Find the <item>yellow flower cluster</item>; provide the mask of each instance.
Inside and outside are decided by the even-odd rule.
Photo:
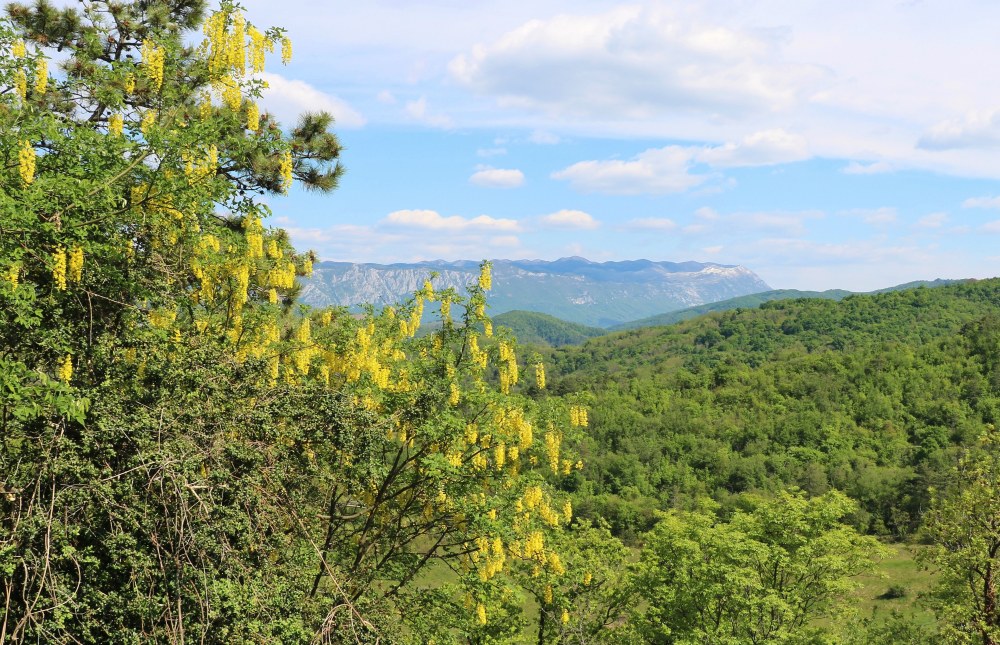
[[[84,262],[84,254],[83,249],[79,246],[75,246],[70,252],[68,260],[68,277],[71,282],[80,282],[82,279],[82,273]]]
[[[502,540],[498,536],[491,542],[486,536],[480,536],[476,541],[478,551],[472,552],[472,560],[477,563],[482,560],[482,564],[478,566],[478,571],[479,577],[482,582],[487,582],[498,574],[502,572],[506,563],[506,555]]]
[[[281,44],[281,51],[282,63],[287,65],[291,61],[292,55],[292,44],[290,39],[286,36],[283,36]]]
[[[254,73],[259,73],[264,71],[266,52],[273,50],[273,43],[262,33],[252,25],[247,27],[246,33],[249,40],[248,57],[250,61],[251,68]]]
[[[505,341],[501,341],[498,346],[499,358],[501,363],[498,367],[498,372],[500,383],[500,389],[503,394],[509,394],[511,387],[517,383],[519,378],[518,367],[516,356],[513,346]]]
[[[7,270],[6,279],[10,283],[12,290],[17,290],[19,283],[20,266],[16,264],[10,265]]]
[[[589,423],[588,412],[586,408],[582,406],[575,405],[570,407],[570,419],[572,427],[587,427]]]
[[[34,180],[36,168],[36,153],[30,141],[26,140],[21,140],[18,154],[19,170],[19,174],[22,181],[25,185],[30,185]]]
[[[52,276],[56,289],[61,290],[65,290],[67,286],[67,256],[64,248],[60,246],[56,248],[53,257]]]
[[[121,136],[123,133],[124,119],[122,114],[117,113],[109,116],[108,121],[108,133],[114,136]]]
[[[12,55],[16,58],[21,58],[27,55],[25,44],[22,40],[15,40],[12,45]]]
[[[211,144],[204,149],[194,152],[187,150],[182,151],[181,156],[184,166],[184,173],[189,185],[193,185],[199,182],[212,177],[217,173],[219,162],[219,155],[218,148],[215,144]]]
[[[153,41],[149,39],[145,39],[142,44],[141,49],[141,54],[146,76],[147,76],[156,92],[162,88],[164,80],[164,73],[165,51]]]
[[[147,110],[140,123],[140,131],[145,135],[156,122],[158,115],[157,110]]]
[[[560,456],[560,449],[562,437],[554,428],[550,427],[545,436],[546,451],[551,469],[554,474],[559,474]]]
[[[492,266],[490,262],[483,262],[481,266],[479,280],[479,286],[485,291],[491,290],[492,286],[492,277],[491,270]]]
[[[151,326],[157,329],[169,329],[173,324],[177,316],[176,311],[163,309],[157,309],[149,312],[148,317]]]
[[[59,380],[65,383],[69,383],[72,377],[73,371],[72,355],[67,354],[57,369],[56,375]]]
[[[562,612],[561,619],[562,624],[568,624],[570,620],[570,615],[568,611],[569,610],[564,609]]]
[[[253,132],[257,132],[260,127],[260,111],[258,105],[252,101],[248,101],[247,106],[247,129]]]
[[[540,361],[535,364],[535,370],[536,384],[539,390],[545,389],[546,385],[546,377],[545,373],[544,364]]]
[[[48,73],[47,60],[43,58],[39,58],[36,63],[35,76],[34,91],[39,95],[45,94],[48,82]]]
[[[298,345],[293,354],[293,361],[296,368],[302,375],[308,374],[311,362],[314,357],[319,354],[319,350],[313,343],[311,335],[311,322],[309,318],[304,318],[298,329],[296,330],[295,339]]]
[[[27,91],[27,78],[26,73],[22,70],[18,70],[15,74],[14,84],[16,93],[19,99],[23,101],[26,97]]]
[[[125,78],[123,89],[126,95],[130,95],[134,93],[136,84],[136,77],[132,74],[128,74]]]
[[[293,159],[290,151],[285,151],[282,156],[279,168],[279,173],[281,180],[281,189],[283,193],[287,193],[291,187],[293,182]]]
[[[484,627],[487,623],[487,615],[485,605],[482,603],[478,603],[476,609],[477,622]]]

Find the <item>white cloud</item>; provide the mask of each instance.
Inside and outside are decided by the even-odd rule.
[[[433,127],[447,129],[453,127],[453,121],[448,115],[430,113],[426,96],[422,96],[418,99],[409,101],[405,104],[404,110],[407,116],[411,119]]]
[[[393,93],[387,90],[380,90],[376,96],[376,100],[381,103],[389,105],[394,104],[398,101],[397,100]]]
[[[885,161],[879,161],[866,164],[855,161],[852,161],[842,169],[842,173],[854,175],[870,175],[888,173],[894,171],[894,167],[889,163]]]
[[[574,188],[582,192],[597,192],[613,194],[660,194],[681,192],[700,185],[709,179],[711,175],[690,172],[695,164],[705,164],[713,167],[726,168],[769,165],[796,161],[809,158],[805,141],[802,137],[778,129],[753,133],[745,137],[738,143],[728,143],[716,146],[680,146],[674,145],[644,151],[630,160],[581,161],[552,174],[552,178],[570,181]]]
[[[487,45],[479,45],[453,59],[448,67],[454,79],[472,90],[500,98],[505,104],[543,109],[551,113],[597,116],[603,119],[624,119],[691,111],[728,116],[779,110],[796,104],[804,92],[827,74],[818,67],[785,62],[780,54],[788,32],[734,27],[702,22],[693,12],[652,3],[619,7],[603,14],[577,15],[561,14],[547,20],[531,20]]]
[[[495,147],[491,148],[481,148],[476,150],[476,155],[480,157],[488,157],[499,156],[507,154],[507,149],[504,147]]]
[[[981,226],[981,230],[988,233],[1000,233],[1000,220],[995,220],[990,222],[986,223]]]
[[[987,197],[969,198],[963,201],[962,206],[966,208],[1000,209],[1000,196],[995,197]]]
[[[939,228],[948,222],[950,218],[948,214],[943,212],[936,212],[924,216],[918,219],[915,225],[920,228]]]
[[[844,215],[859,218],[867,224],[874,226],[883,226],[895,223],[898,219],[898,215],[896,209],[891,207],[881,207],[873,209],[854,209],[841,213]]]
[[[804,160],[809,157],[806,141],[802,136],[790,133],[782,129],[772,129],[754,133],[744,138],[738,143],[727,143],[720,146],[706,147],[694,156],[697,161],[716,167],[741,167],[770,165]]]
[[[498,218],[482,215],[472,218],[466,218],[459,216],[453,216],[445,217],[432,210],[398,210],[387,215],[380,223],[387,226],[444,231],[464,231],[468,230],[489,231],[508,231],[515,232],[520,230],[520,224],[515,220]]]
[[[469,182],[477,186],[493,188],[514,188],[523,185],[524,181],[524,174],[519,169],[500,169],[487,167],[481,169],[476,172],[469,178]]]
[[[918,147],[929,150],[941,150],[979,148],[993,148],[1000,144],[1000,111],[991,110],[989,111],[972,111],[961,117],[945,120],[934,125],[918,140]]]
[[[302,80],[291,80],[275,73],[263,72],[258,76],[268,84],[268,88],[263,91],[262,106],[271,113],[286,127],[294,126],[301,113],[324,111],[334,115],[337,127],[356,128],[363,126],[367,120],[346,102],[335,96],[325,93]]]
[[[649,218],[638,218],[630,220],[626,225],[626,228],[641,230],[657,230],[662,231],[675,229],[677,226],[676,222],[668,218],[659,218],[651,217]]]
[[[721,245],[714,245],[716,246],[703,247],[702,250],[704,252],[711,255],[717,255],[725,248]]]
[[[594,160],[578,162],[551,175],[553,179],[568,180],[577,191],[616,194],[636,194],[649,193],[660,194],[682,192],[701,184],[708,179],[708,175],[695,175],[688,173],[693,161],[690,149],[679,146],[670,146],[663,148],[646,150],[629,161],[615,160],[598,161]]]
[[[568,210],[564,209],[548,215],[543,216],[539,219],[545,225],[559,228],[582,229],[595,229],[599,227],[600,223],[587,213],[579,210]]]

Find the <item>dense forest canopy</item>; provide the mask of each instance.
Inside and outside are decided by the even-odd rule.
[[[998,642],[995,569],[1000,538],[996,426],[1000,412],[1000,283],[992,281],[832,301],[792,300],[594,339],[579,347],[525,350],[486,314],[493,275],[487,261],[465,294],[435,288],[432,276],[408,302],[355,316],[342,309],[312,309],[297,302],[297,278],[310,273],[314,256],[291,247],[286,232],[267,226],[270,208],[295,182],[317,191],[333,191],[342,175],[341,149],[328,114],[304,115],[296,125],[280,124],[260,108],[261,72],[270,58],[291,59],[291,40],[282,29],[257,27],[235,2],[210,10],[201,0],[156,0],[128,3],[96,0],[67,8],[12,4],[0,24],[0,379],[0,642],[92,643],[199,642],[630,643],[879,643],[903,633],[910,642]],[[854,620],[850,595],[894,540],[921,541],[940,581],[929,601],[937,623]],[[543,338],[597,333],[520,315]],[[425,303],[439,308],[439,323],[418,334]]]

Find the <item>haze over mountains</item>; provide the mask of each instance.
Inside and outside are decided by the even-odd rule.
[[[554,261],[528,260],[493,260],[493,289],[490,295],[491,314],[496,315],[515,310],[526,310],[548,314],[570,322],[599,327],[608,327],[670,311],[770,290],[769,286],[750,270],[742,266],[692,262],[659,262],[644,260],[598,263],[575,256]],[[405,301],[434,271],[439,274],[434,283],[437,289],[452,287],[461,290],[478,276],[478,261],[431,261],[407,264],[361,264],[342,262],[323,262],[315,265],[313,277],[303,281],[302,300],[315,306],[355,306],[364,302],[380,306]]]

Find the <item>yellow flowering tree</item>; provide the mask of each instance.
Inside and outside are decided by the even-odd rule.
[[[292,47],[283,31],[251,25],[237,4],[226,2],[209,15],[199,0],[166,0],[140,3],[87,2],[82,9],[11,5],[0,35],[0,141],[7,158],[0,176],[0,624],[0,642],[327,641],[421,634],[421,618],[410,613],[412,596],[429,572],[449,572],[448,602],[465,606],[445,637],[515,638],[519,624],[516,571],[528,567],[558,577],[563,568],[554,537],[571,521],[571,510],[545,480],[579,463],[563,449],[563,435],[586,418],[555,399],[522,397],[521,373],[532,369],[543,386],[544,368],[521,364],[513,338],[494,333],[484,307],[491,280],[488,263],[467,296],[426,285],[411,302],[356,318],[338,310],[315,311],[295,305],[296,277],[311,273],[312,256],[294,251],[283,231],[267,228],[261,194],[286,192],[295,180],[320,191],[334,188],[341,173],[329,116],[306,117],[287,135],[257,104],[262,87],[258,77],[270,53],[287,63]],[[441,301],[442,326],[431,335],[417,336],[426,301]],[[63,72],[50,75],[47,59],[61,48]],[[190,47],[186,35],[200,26],[203,41]]]

